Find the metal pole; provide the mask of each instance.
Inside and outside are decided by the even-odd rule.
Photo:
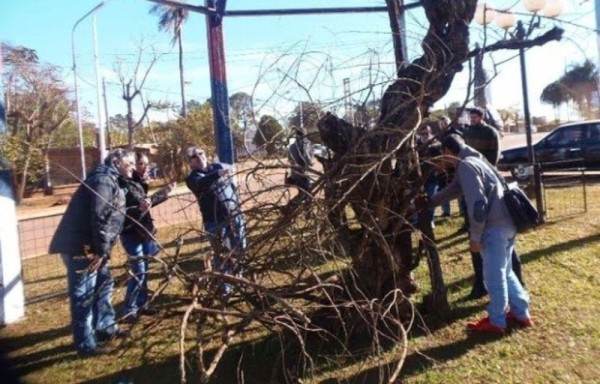
[[[110,133],[110,122],[108,109],[107,100],[106,89],[105,80],[103,76],[102,81],[102,89],[103,101],[105,116],[105,121],[107,137],[107,141],[109,150],[112,150],[112,145]]]
[[[520,47],[519,52],[523,98],[524,118],[527,145],[528,163],[532,166],[533,172],[530,179],[533,184],[535,193],[536,206],[543,223],[545,220],[545,206],[542,192],[540,168],[535,165],[535,154],[532,142],[532,134],[531,121],[528,98],[528,91],[526,70],[525,53],[524,49]]]
[[[107,154],[106,146],[106,142],[103,111],[102,102],[102,96],[100,74],[100,69],[98,49],[97,34],[97,28],[96,17],[97,16],[93,15],[93,32],[94,54],[96,81],[97,105],[97,120],[99,136],[100,163],[102,163]]]
[[[79,101],[78,93],[76,64],[75,43],[75,32],[76,28],[83,20],[106,4],[106,2],[102,1],[75,22],[73,26],[71,36],[72,50],[73,72],[74,78],[75,100],[77,115],[78,130],[81,161],[82,173],[82,179],[86,179],[85,149],[84,148],[83,133],[82,124]]]
[[[226,68],[222,24],[222,13],[218,12],[216,15],[206,15],[207,27],[209,60],[209,64],[211,79],[212,103],[214,126],[219,161],[228,164],[235,164],[233,139],[229,123],[229,105],[227,84],[226,77]],[[206,7],[224,10],[226,2],[225,0],[205,0]]]

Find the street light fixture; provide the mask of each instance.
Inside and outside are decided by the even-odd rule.
[[[521,20],[516,21],[515,14],[509,10],[497,10],[484,3],[478,5],[474,18],[476,22],[482,25],[486,28],[488,24],[495,20],[498,27],[505,30],[506,36],[510,36],[510,39],[521,41],[526,41],[535,29],[540,27],[540,12],[544,17],[553,18],[559,16],[562,12],[564,8],[563,0],[523,0],[522,5],[527,11],[532,12],[532,18],[527,28],[525,28]],[[533,166],[534,171],[532,175],[535,191],[537,208],[540,213],[543,221],[545,216],[545,212],[539,168],[535,163],[535,155],[532,143],[532,136],[531,119],[529,107],[525,56],[524,47],[519,47],[519,53],[523,99],[524,119],[527,144],[528,160],[529,164]],[[508,32],[511,27],[515,27],[513,32]]]
[[[84,147],[82,121],[81,117],[79,101],[76,63],[75,44],[75,31],[77,27],[84,19],[93,14],[110,1],[110,0],[101,2],[75,22],[72,29],[71,39],[74,82],[75,96],[75,101],[77,113],[78,132],[79,138],[80,151],[82,171],[82,179],[86,179],[85,151]],[[98,96],[99,142],[101,161],[103,160],[106,150],[104,128],[101,122],[101,109],[100,102],[98,61],[97,58],[98,54],[96,32],[96,26],[95,15],[93,24],[95,55],[96,71]]]

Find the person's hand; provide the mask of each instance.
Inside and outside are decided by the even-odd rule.
[[[150,209],[151,205],[151,201],[149,198],[145,198],[139,205],[139,208],[140,212],[144,213],[148,211]]]
[[[88,271],[91,273],[96,272],[102,263],[103,259],[101,256],[94,254],[89,266],[88,267]]]
[[[470,251],[474,253],[478,253],[481,252],[481,243],[473,240],[470,240],[469,243],[469,247]]]
[[[224,177],[229,176],[229,170],[227,169],[222,169],[218,170],[218,173],[219,177]]]

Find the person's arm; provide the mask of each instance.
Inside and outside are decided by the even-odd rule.
[[[449,184],[443,189],[429,198],[428,203],[429,208],[434,208],[444,203],[452,200],[461,196],[462,192],[461,187],[456,176],[455,176]]]
[[[209,188],[212,183],[218,180],[224,170],[222,169],[216,169],[208,173],[192,172],[185,181],[189,189],[196,194],[202,193],[205,190]]]
[[[477,243],[481,243],[481,236],[486,223],[488,212],[488,199],[481,175],[477,173],[473,165],[467,162],[462,162],[457,169],[457,176],[463,191],[469,218],[469,226],[470,240]]]
[[[92,252],[97,255],[103,258],[110,258],[111,244],[115,237],[119,234],[115,232],[115,228],[111,228],[111,217],[117,208],[113,205],[116,189],[119,188],[109,176],[100,176],[95,185],[90,185],[91,213],[92,245]]]
[[[151,206],[155,206],[162,203],[168,199],[169,198],[169,194],[174,190],[176,186],[176,182],[173,182],[157,191],[150,196]]]

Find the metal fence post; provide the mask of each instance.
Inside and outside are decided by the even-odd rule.
[[[534,185],[536,200],[536,207],[540,216],[540,222],[545,223],[547,219],[546,211],[546,207],[544,195],[543,191],[544,187],[542,181],[542,177],[541,164],[537,163],[533,165],[534,173]]]

